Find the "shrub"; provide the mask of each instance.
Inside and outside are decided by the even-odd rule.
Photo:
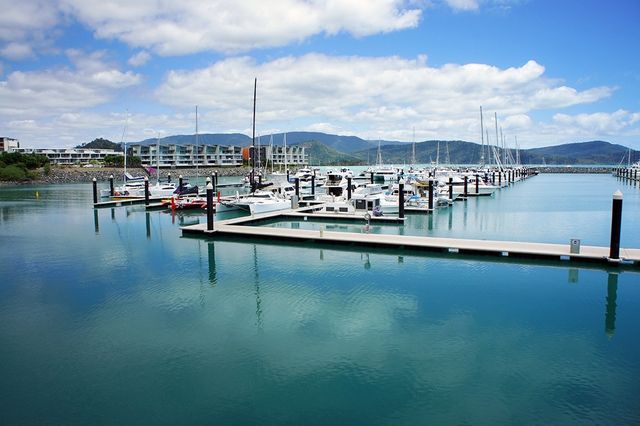
[[[17,182],[24,181],[29,179],[25,169],[13,164],[0,169],[0,180],[5,181],[12,181]]]

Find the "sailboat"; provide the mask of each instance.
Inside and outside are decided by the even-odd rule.
[[[376,166],[369,168],[368,173],[373,173],[374,177],[374,181],[379,182],[388,182],[397,179],[398,171],[397,169],[391,166],[384,165],[382,161],[381,146],[380,147],[381,142],[378,140],[377,161]]]
[[[258,182],[255,181],[255,153],[251,153],[251,162],[252,170],[250,176],[251,191],[248,195],[240,196],[237,192],[235,199],[219,202],[217,206],[217,212],[222,212],[232,210],[243,210],[247,211],[251,214],[265,213],[275,211],[283,210],[291,208],[291,201],[287,199],[281,194],[275,192],[258,189]],[[253,116],[253,142],[252,147],[255,147],[255,115],[256,107],[257,77],[254,81]]]
[[[170,196],[176,191],[176,187],[175,183],[171,183],[167,182],[163,183],[160,182],[160,138],[159,133],[157,134],[156,147],[157,160],[156,165],[156,181],[155,185],[149,187],[149,195],[152,197],[157,197]],[[144,190],[143,188],[140,195],[144,197]]]
[[[127,111],[121,139],[121,145],[123,145],[124,153],[124,163],[123,182],[121,186],[114,188],[114,197],[138,197],[141,190],[144,197],[144,177],[132,177],[127,171],[127,151],[125,137],[128,124],[129,113]],[[111,189],[100,189],[100,196],[104,198],[111,196]]]

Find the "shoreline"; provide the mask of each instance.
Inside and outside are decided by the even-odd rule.
[[[37,184],[54,184],[91,183],[94,177],[99,182],[107,182],[112,174],[116,183],[122,181],[124,169],[116,167],[97,167],[93,168],[75,167],[60,167],[52,166],[49,174],[45,175],[43,169],[36,170],[40,177],[32,180],[21,182],[4,181],[0,182],[0,186],[7,186]],[[586,174],[610,174],[617,168],[613,166],[599,166],[581,165],[573,166],[560,165],[556,166],[530,166],[541,173],[563,173]],[[220,176],[243,176],[251,172],[249,167],[216,168],[211,167],[198,168],[198,175],[208,176],[215,172]],[[173,180],[177,180],[179,175],[187,177],[192,177],[196,175],[196,168],[186,168],[182,169],[160,169],[160,178],[165,181],[170,173]],[[149,175],[143,167],[127,168],[132,176],[149,176],[151,180],[155,179],[155,174]]]

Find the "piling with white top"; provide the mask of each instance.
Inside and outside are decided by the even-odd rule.
[[[453,178],[451,177],[449,177],[448,187],[449,193],[449,198],[452,202],[453,200]]]
[[[97,204],[98,200],[97,191],[97,182],[96,178],[94,178],[92,179],[93,191],[93,203],[96,204]]]
[[[351,177],[347,177],[347,200],[350,200],[351,198],[351,189],[352,181]]]
[[[433,208],[434,194],[433,195],[434,188],[434,183],[432,178],[429,178],[428,189],[428,205],[429,211],[433,212]]]
[[[611,237],[610,244],[610,251],[609,258],[615,260],[619,259],[620,240],[621,232],[622,206],[623,198],[622,191],[618,190],[613,194],[612,211]]]
[[[170,183],[171,183],[171,175],[170,171],[167,175],[167,182]]]
[[[404,218],[404,186],[405,182],[404,179],[400,179],[398,183],[399,191],[398,195],[399,211],[399,218]]]
[[[475,174],[475,188],[476,196],[479,195],[479,174]]]
[[[110,196],[113,197],[114,195],[114,176],[112,175],[110,175],[109,180],[110,192]]]
[[[149,182],[148,177],[145,176],[144,180],[145,196],[145,205],[148,206],[149,204]]]
[[[182,188],[183,184],[183,176],[181,175],[179,175],[179,188]]]
[[[212,231],[214,223],[213,206],[213,193],[214,193],[212,184],[209,182],[206,186],[207,211],[207,230]]]
[[[468,195],[468,177],[465,175],[463,179],[464,181],[464,197],[466,198]]]

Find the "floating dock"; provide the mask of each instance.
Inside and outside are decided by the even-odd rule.
[[[488,240],[479,240],[397,235],[373,234],[364,232],[360,233],[327,231],[323,229],[318,230],[288,229],[263,226],[250,226],[254,223],[268,219],[280,217],[285,220],[306,215],[311,218],[353,219],[367,225],[363,217],[354,217],[354,215],[332,215],[312,213],[307,214],[303,211],[286,210],[266,214],[215,221],[212,231],[207,230],[207,223],[181,227],[183,235],[200,235],[204,237],[214,237],[218,235],[240,236],[295,241],[311,241],[324,244],[341,244],[371,246],[393,249],[427,251],[461,254],[486,255],[512,258],[586,262],[635,267],[640,267],[640,249],[620,248],[620,259],[609,259],[610,248],[601,246],[581,246],[578,251],[569,244],[557,244]],[[370,218],[372,222],[382,218]]]

